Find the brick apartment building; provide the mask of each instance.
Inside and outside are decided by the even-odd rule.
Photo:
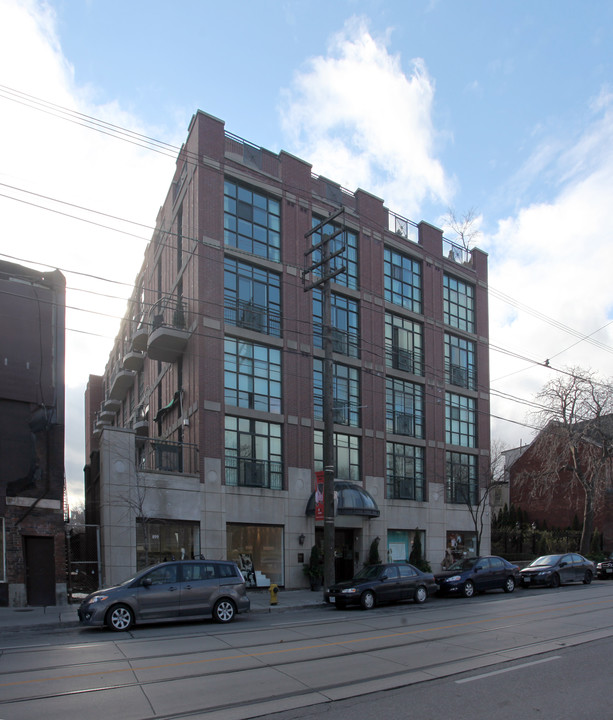
[[[59,271],[43,273],[8,262],[0,262],[0,336],[3,340],[0,358],[0,606],[53,605],[66,601],[66,567],[64,521],[64,391],[65,279]]]
[[[337,579],[351,576],[367,558],[371,542],[379,537],[382,558],[407,559],[417,531],[427,560],[437,569],[448,545],[459,555],[474,552],[474,529],[464,500],[478,497],[480,476],[489,465],[489,404],[487,256],[476,248],[469,253],[443,238],[441,231],[424,222],[417,225],[386,209],[382,200],[363,190],[349,192],[328,179],[313,175],[310,164],[284,152],[274,154],[225,132],[224,122],[199,111],[193,118],[132,295],[102,379],[91,377],[86,401],[90,418],[86,478],[86,520],[101,525],[103,582],[116,582],[147,562],[200,555],[251,561],[260,577],[290,588],[307,584],[301,568],[322,531],[314,516],[314,474],[323,469],[323,366],[322,295],[318,288],[306,292],[303,271],[318,255],[304,256],[309,247],[322,241],[322,231],[304,236],[341,207],[345,212],[323,230],[324,236],[340,229],[332,249],[341,251],[334,263],[345,269],[332,281],[332,315]],[[487,527],[482,548],[490,546]]]

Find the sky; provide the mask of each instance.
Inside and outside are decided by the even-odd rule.
[[[388,209],[416,222],[424,220],[455,236],[445,221],[451,211],[460,219],[472,213],[477,244],[489,256],[492,438],[507,448],[530,442],[534,434],[534,401],[543,384],[575,366],[609,379],[613,344],[613,284],[610,280],[612,238],[608,213],[613,204],[613,3],[569,0],[512,1],[474,0],[236,0],[232,3],[192,0],[170,3],[157,0],[0,0],[0,258],[42,269],[59,268],[67,278],[66,473],[71,505],[82,500],[84,453],[84,393],[89,374],[102,374],[158,212],[171,181],[176,157],[194,111],[200,109],[225,121],[226,130],[275,153],[283,149],[311,163],[314,171],[354,191],[361,187],[383,198]]]

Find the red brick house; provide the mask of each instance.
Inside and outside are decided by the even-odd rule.
[[[547,431],[542,431],[531,444],[525,447],[519,454],[513,452],[507,471],[509,486],[509,502],[516,508],[521,508],[528,516],[531,522],[551,528],[566,528],[572,526],[576,519],[582,524],[584,518],[585,490],[573,476],[572,470],[561,460],[555,477],[548,477],[544,483],[544,447],[549,445],[554,441]],[[604,463],[605,468],[594,504],[595,509],[594,528],[602,535],[604,550],[613,551],[613,460],[610,456]],[[603,429],[603,437],[613,439],[613,416],[605,416],[601,425]],[[594,446],[601,446],[601,441],[597,437],[587,438],[578,447],[584,447],[586,455]]]

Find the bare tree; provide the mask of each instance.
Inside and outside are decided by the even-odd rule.
[[[481,469],[480,478],[476,484],[471,484],[467,476],[467,469],[464,465],[452,470],[452,475],[458,477],[451,477],[455,485],[456,498],[466,505],[473,523],[476,541],[476,555],[480,556],[482,537],[490,507],[491,495],[497,489],[507,484],[504,475],[504,462],[503,447],[501,443],[494,441],[491,446],[489,463]]]
[[[458,217],[454,209],[449,208],[444,220],[444,225],[452,230],[456,236],[455,240],[463,249],[468,251],[473,247],[481,233],[478,227],[479,217],[475,208],[471,208],[462,216]]]
[[[536,397],[541,408],[536,414],[540,432],[532,445],[534,461],[519,479],[523,484],[530,483],[530,492],[535,497],[549,497],[562,495],[571,499],[578,487],[582,490],[584,499],[583,522],[580,550],[584,555],[589,552],[596,511],[603,502],[606,488],[610,481],[611,459],[613,455],[613,389],[610,382],[600,382],[594,372],[579,368],[570,368],[547,383]]]
[[[151,519],[148,514],[146,507],[147,489],[140,472],[136,472],[135,477],[135,482],[125,495],[120,496],[120,501],[127,506],[133,514],[137,523],[140,522],[142,528],[144,552],[144,567],[149,566],[150,534],[150,528],[149,524]]]

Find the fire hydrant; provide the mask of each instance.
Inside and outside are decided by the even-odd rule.
[[[270,605],[276,605],[278,601],[277,598],[278,593],[279,589],[277,584],[271,583],[269,587],[270,599]]]

